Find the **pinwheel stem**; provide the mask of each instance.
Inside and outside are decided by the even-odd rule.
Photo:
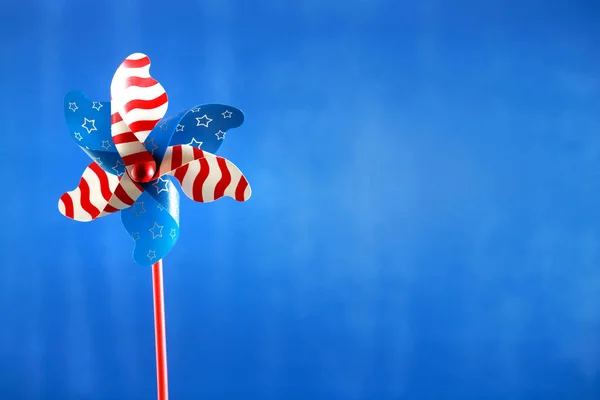
[[[162,259],[152,266],[153,289],[154,309],[155,332],[157,383],[158,400],[168,400],[168,385],[167,364],[166,341],[165,316],[164,307],[164,291],[163,282]]]

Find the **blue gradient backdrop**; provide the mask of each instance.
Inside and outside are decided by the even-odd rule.
[[[75,186],[88,159],[70,139],[62,114],[62,98],[69,89],[83,89],[91,98],[107,100],[113,71],[127,54],[144,51],[153,61],[153,75],[169,91],[171,115],[198,103],[218,102],[235,105],[246,112],[246,124],[230,133],[220,152],[243,170],[254,188],[253,199],[244,205],[226,199],[204,206],[182,198],[181,240],[165,261],[171,399],[176,400],[233,399],[264,400],[535,399],[584,400],[600,398],[600,99],[599,6],[596,2],[491,1],[307,0],[303,1],[221,0],[178,3],[144,1],[4,0],[0,6],[0,48],[2,205],[0,284],[0,399],[147,400],[156,395],[150,270],[133,264],[132,242],[116,216],[86,224],[69,221],[58,214],[57,198]]]

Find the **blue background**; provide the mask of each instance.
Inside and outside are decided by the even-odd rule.
[[[228,134],[219,154],[233,161],[244,172],[253,188],[253,198],[243,205],[229,199],[202,205],[181,197],[181,240],[164,262],[171,399],[175,400],[218,399],[302,400],[541,399],[587,400],[600,398],[600,208],[600,99],[599,6],[595,1],[486,1],[312,0],[298,1],[222,0],[176,3],[140,1],[6,0],[0,4],[0,62],[3,192],[0,280],[0,393],[3,400],[36,399],[138,400],[155,397],[154,344],[150,270],[136,265],[131,256],[133,244],[116,215],[87,224],[67,220],[56,210],[59,195],[74,188],[89,158],[72,142],[63,118],[62,101],[67,90],[82,89],[91,99],[108,100],[111,74],[129,53],[144,52],[153,60],[153,73],[170,95],[169,116],[199,103],[222,102],[245,110],[246,123]]]

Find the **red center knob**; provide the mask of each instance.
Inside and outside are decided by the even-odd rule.
[[[134,165],[131,170],[131,177],[135,182],[144,183],[150,182],[155,175],[156,171],[155,162],[145,161],[143,162],[139,162]]]

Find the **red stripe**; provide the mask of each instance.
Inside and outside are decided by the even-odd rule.
[[[128,125],[130,130],[134,132],[149,131],[151,131],[160,120],[161,119],[156,119],[158,120],[146,120],[136,121]]]
[[[135,201],[129,196],[125,190],[122,185],[119,185],[115,191],[114,193],[117,198],[122,202],[127,205],[132,205]]]
[[[91,163],[90,168],[97,176],[100,182],[100,188],[103,198],[107,201],[109,201],[112,195],[108,178],[104,170],[96,163]]]
[[[176,169],[182,165],[182,157],[183,153],[182,148],[181,146],[174,146],[172,149],[172,154],[170,171]]]
[[[100,210],[99,210],[91,203],[90,198],[90,190],[89,185],[83,177],[80,182],[79,187],[81,194],[80,200],[80,204],[84,211],[85,211],[94,219],[100,214]]]
[[[153,162],[154,160],[152,156],[149,152],[145,151],[143,152],[136,153],[122,157],[123,161],[127,167],[135,164],[139,162]]]
[[[65,208],[65,216],[72,219],[74,218],[74,213],[73,202],[69,194],[70,193],[64,193],[61,197],[60,199],[62,202]]]
[[[121,67],[128,68],[140,68],[146,66],[150,64],[150,60],[147,56],[140,59],[126,59],[121,65]]]
[[[126,79],[125,84],[126,87],[132,87],[132,86],[145,88],[154,86],[158,83],[156,80],[151,77],[146,77],[144,78],[135,76],[131,76]]]
[[[116,113],[111,115],[111,124],[114,124],[123,121],[122,117],[117,111]]]
[[[109,204],[107,204],[103,211],[106,213],[113,213],[118,211],[120,210],[114,207]]]
[[[182,185],[185,176],[188,170],[189,166],[189,164],[185,164],[185,165],[181,167],[176,169],[173,174],[173,175]]]
[[[127,113],[135,109],[140,109],[149,110],[157,108],[163,105],[168,102],[168,98],[165,92],[161,94],[161,95],[154,99],[150,100],[145,100],[135,99],[128,102],[123,106],[123,110]]]
[[[245,200],[244,193],[247,187],[248,187],[248,183],[245,177],[242,175],[238,184],[236,188],[235,197],[236,200],[241,202]]]
[[[200,170],[193,183],[193,187],[192,191],[194,200],[199,202],[203,202],[202,190],[203,186],[209,175],[210,171],[210,167],[206,158],[199,159],[200,165]]]
[[[125,133],[118,134],[112,137],[115,144],[116,145],[126,143],[138,142],[139,141],[135,134],[131,132],[123,132]]]
[[[221,178],[215,187],[214,194],[214,200],[218,199],[224,196],[225,191],[231,182],[231,174],[229,170],[225,159],[221,157],[217,157],[217,162],[220,170],[222,174]]]
[[[204,152],[200,149],[196,147],[193,147],[193,156],[194,160],[198,159],[203,158],[205,157]]]

